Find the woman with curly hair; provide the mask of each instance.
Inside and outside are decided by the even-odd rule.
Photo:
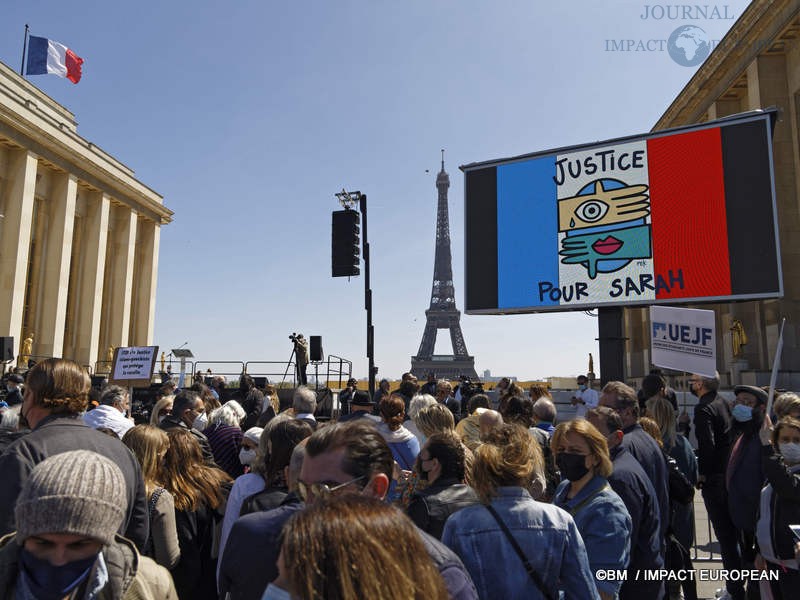
[[[181,556],[180,560],[171,572],[180,598],[190,598],[194,600],[211,600],[217,598],[215,573],[217,557],[213,551],[216,525],[223,518],[226,498],[230,488],[231,478],[222,470],[208,466],[204,461],[199,443],[188,430],[175,428],[168,431],[170,446],[165,456],[164,473],[164,485],[174,498],[176,522]]]
[[[265,592],[264,599],[284,597],[286,592],[300,600],[368,598],[372,600],[446,600],[448,594],[441,576],[427,552],[417,529],[406,515],[381,501],[367,496],[348,494],[319,500],[293,517],[285,526],[278,563],[279,577]]]
[[[150,525],[150,536],[142,554],[152,558],[159,564],[169,569],[175,567],[181,557],[175,518],[175,509],[173,497],[162,485],[163,477],[162,465],[169,446],[168,434],[155,425],[136,425],[127,431],[121,440],[133,453],[141,464],[148,502],[148,514]]]

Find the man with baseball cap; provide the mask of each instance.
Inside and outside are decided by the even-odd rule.
[[[65,598],[178,599],[169,572],[147,557],[140,556],[133,542],[116,535],[126,515],[127,502],[125,479],[120,469],[108,458],[86,449],[61,453],[46,459],[35,466],[23,486],[14,509],[17,531],[0,539],[0,588],[4,600],[20,599],[59,600]]]

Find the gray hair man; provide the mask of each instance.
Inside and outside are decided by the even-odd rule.
[[[292,407],[296,418],[307,422],[312,428],[316,428],[317,422],[314,415],[317,405],[317,397],[314,391],[305,386],[300,386],[295,391],[293,397],[293,402]]]
[[[120,439],[135,424],[129,416],[130,405],[128,392],[125,388],[115,385],[105,387],[101,395],[99,406],[84,414],[83,418],[85,423],[94,429],[107,429],[113,431]]]
[[[600,406],[609,407],[615,411],[621,420],[623,436],[621,446],[631,453],[640,464],[650,480],[658,498],[659,514],[669,515],[668,473],[666,460],[662,451],[655,440],[639,424],[640,410],[637,394],[634,389],[619,381],[610,381],[603,387],[600,397]],[[666,533],[670,519],[665,519],[661,521],[662,541],[666,540]]]

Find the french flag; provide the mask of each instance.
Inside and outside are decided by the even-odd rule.
[[[53,74],[67,78],[75,84],[79,82],[82,74],[81,67],[84,61],[71,50],[59,42],[41,37],[29,36],[29,41],[26,74],[30,75]]]

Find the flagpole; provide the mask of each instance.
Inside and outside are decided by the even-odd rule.
[[[22,61],[20,71],[20,75],[24,77],[25,53],[26,55],[27,44],[29,32],[29,26],[27,23],[25,26],[24,40],[23,44]]]
[[[775,389],[777,382],[778,371],[780,366],[783,343],[783,335],[786,318],[784,317],[781,321],[778,341],[777,343],[775,357],[771,374],[767,405],[766,410],[766,414],[769,414],[771,410],[775,393]]]

